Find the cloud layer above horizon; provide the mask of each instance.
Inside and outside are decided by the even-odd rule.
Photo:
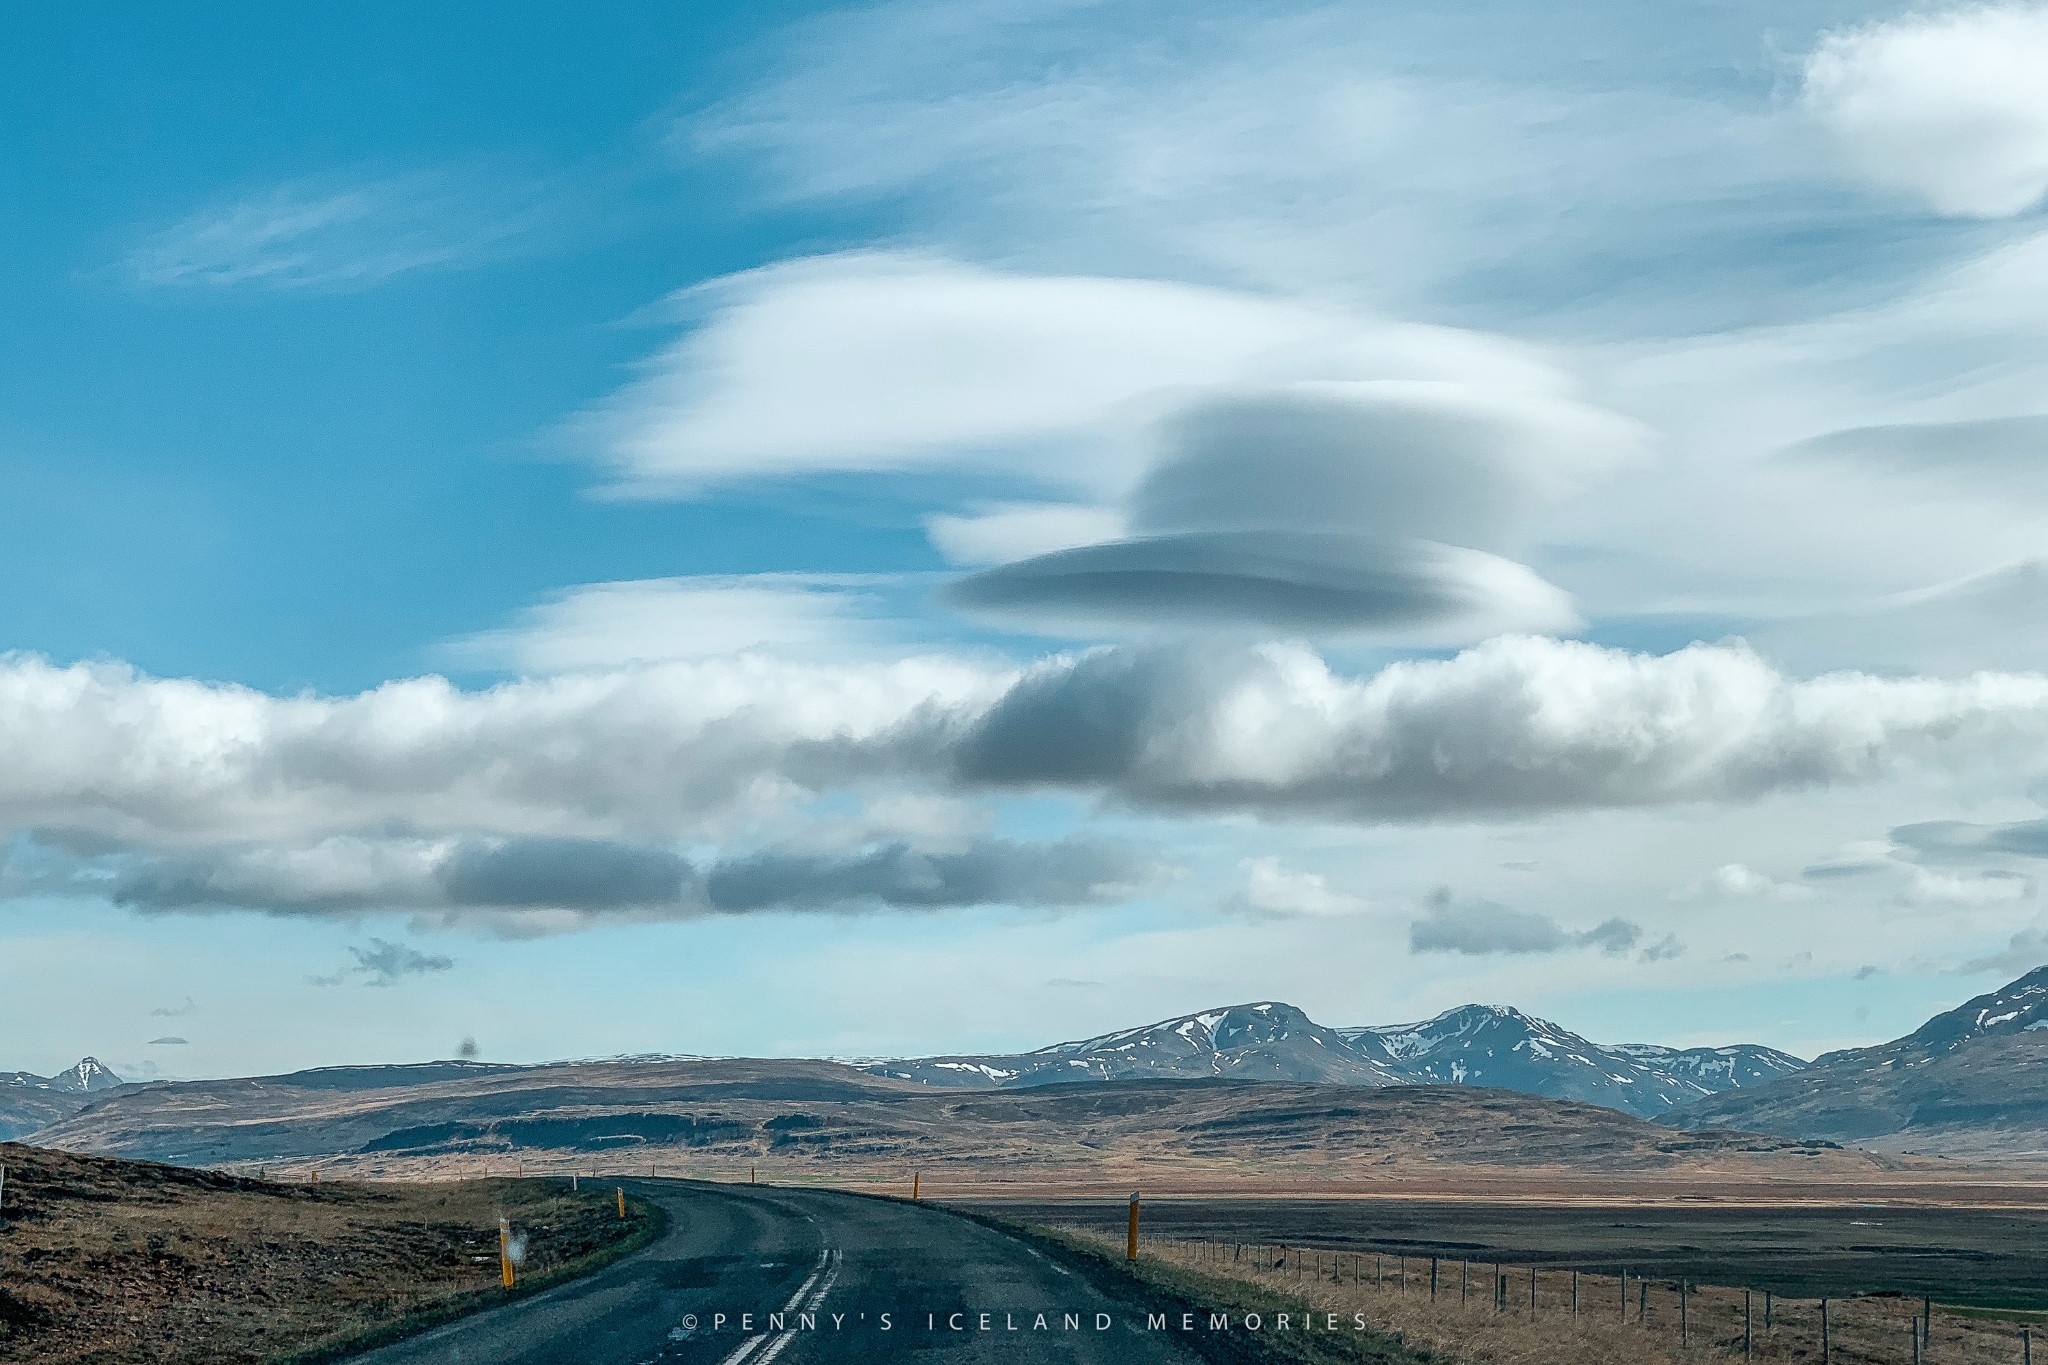
[[[226,532],[285,546],[355,478],[425,543],[474,518],[431,571],[380,575],[375,543],[323,564],[360,617],[276,590],[340,664],[259,675],[223,653],[53,647],[0,654],[0,897],[145,927],[247,925],[321,945],[290,978],[321,1002],[414,1000],[543,934],[571,946],[684,942],[728,968],[830,940],[853,961],[804,1007],[859,1015],[899,957],[936,980],[1000,959],[1005,1006],[1027,1015],[1043,981],[1107,981],[1106,998],[1321,974],[1331,990],[1443,995],[1668,985],[1993,969],[2048,942],[2039,896],[2048,759],[2048,3],[1875,8],[1845,0],[1651,9],[1603,0],[1560,7],[890,0],[767,29],[757,15],[688,91],[616,93],[605,118],[530,153],[511,123],[355,159],[313,143],[257,158],[270,175],[149,188],[74,279],[132,304],[147,348],[280,338],[277,375],[203,359],[148,383],[114,439],[155,451],[156,411],[220,389],[161,454],[218,441],[228,482],[304,475]],[[472,938],[445,954],[392,939],[399,923]],[[293,446],[318,421],[336,443]]]

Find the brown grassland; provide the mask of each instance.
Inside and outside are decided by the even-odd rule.
[[[1774,1299],[1768,1328],[1762,1293],[1695,1285],[1686,1296],[1683,1329],[1676,1283],[1629,1281],[1623,1313],[1623,1288],[1615,1276],[1548,1270],[1531,1277],[1530,1267],[1438,1261],[1436,1292],[1431,1294],[1429,1258],[1407,1257],[1404,1274],[1396,1258],[1305,1248],[1173,1240],[1145,1241],[1138,1273],[1167,1269],[1177,1284],[1219,1313],[1250,1301],[1289,1301],[1296,1309],[1289,1336],[1320,1339],[1323,1358],[1380,1359],[1387,1338],[1430,1356],[1478,1365],[1696,1365],[1707,1360],[1816,1361],[1823,1359],[1821,1307],[1818,1301]],[[1841,1365],[1901,1365],[1918,1360],[1954,1365],[2022,1365],[2029,1315],[1933,1311],[1930,1334],[1917,1352],[1913,1336],[1917,1300],[1861,1297],[1829,1301],[1826,1358]],[[1054,1229],[1067,1238],[1120,1257],[1121,1240],[1093,1228]],[[1262,1326],[1269,1336],[1278,1327],[1269,1308]],[[1505,1297],[1496,1302],[1496,1275],[1505,1276]],[[1354,1332],[1355,1315],[1361,1315],[1369,1333]],[[1744,1352],[1746,1307],[1749,1314],[1749,1354]]]
[[[523,1277],[533,1285],[594,1262],[650,1230],[647,1212],[630,1203],[622,1223],[609,1187],[572,1194],[558,1183],[502,1181],[410,1185],[290,1184],[0,1144],[7,1177],[0,1217],[0,1361],[58,1365],[225,1365],[317,1357],[329,1349],[500,1294],[497,1221],[502,1213],[526,1239]]]

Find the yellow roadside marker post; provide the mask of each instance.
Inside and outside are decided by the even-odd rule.
[[[1127,1238],[1127,1260],[1135,1262],[1138,1258],[1140,1199],[1139,1193],[1134,1191],[1130,1198],[1129,1204]]]
[[[626,1217],[626,1207],[622,1187],[615,1187],[615,1191],[617,1198],[618,1215],[619,1219],[623,1221]]]
[[[512,1289],[515,1285],[515,1271],[511,1255],[511,1238],[509,1220],[501,1215],[499,1222],[500,1247],[501,1259],[501,1282],[504,1289]]]

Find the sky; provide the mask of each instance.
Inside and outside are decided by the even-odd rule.
[[[1333,1026],[1413,1020],[1470,1001],[1515,1005],[1602,1041],[1763,1042],[1804,1055],[1881,1040],[2048,960],[2048,545],[2048,5],[1472,3],[1467,5],[969,0],[729,5],[54,9],[25,17],[0,60],[0,367],[0,1068],[51,1072],[90,1052],[135,1079],[473,1055],[502,1062],[649,1053],[866,1056],[1016,1050],[1240,1001],[1286,999]]]

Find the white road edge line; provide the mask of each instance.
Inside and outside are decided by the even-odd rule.
[[[812,1307],[822,1300],[836,1274],[837,1253],[830,1250],[821,1250],[818,1261],[810,1274],[800,1285],[781,1311],[785,1314],[796,1310],[831,1265],[833,1269],[824,1286],[819,1289]],[[775,1357],[793,1334],[792,1330],[782,1334],[767,1354],[755,1358],[754,1353],[771,1339],[764,1333],[749,1338],[721,1361],[719,1365],[743,1365],[752,1358],[756,1365],[763,1365]]]

